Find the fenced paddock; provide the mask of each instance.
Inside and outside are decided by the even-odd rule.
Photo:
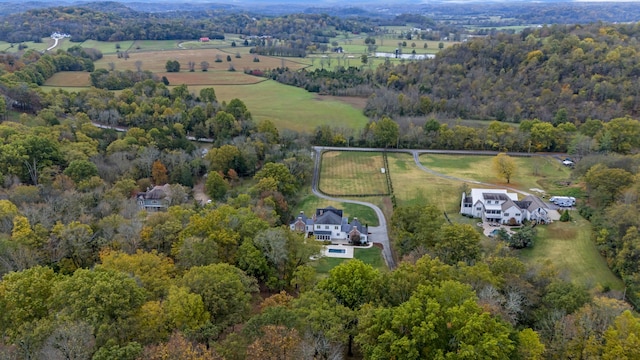
[[[349,197],[374,196],[386,196],[390,195],[390,187],[387,180],[387,174],[381,172],[381,168],[385,168],[383,154],[378,152],[337,151],[323,152],[319,186],[321,191],[330,196]]]

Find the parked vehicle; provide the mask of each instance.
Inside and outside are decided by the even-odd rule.
[[[576,201],[575,197],[557,196],[553,196],[548,200],[558,206],[565,207],[571,207],[576,205]]]

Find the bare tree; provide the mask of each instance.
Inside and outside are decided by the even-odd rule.
[[[210,66],[209,62],[206,61],[202,61],[200,64],[202,71],[204,72],[208,71],[209,66]]]
[[[93,330],[91,326],[83,322],[62,323],[58,328],[56,328],[46,341],[44,346],[41,351],[41,359],[52,360],[78,360],[89,359],[93,353],[95,345],[95,340],[92,334]]]
[[[114,71],[115,69],[115,64],[114,62],[110,62],[108,63],[109,71]]]
[[[141,72],[142,70],[142,64],[143,64],[141,60],[136,60],[135,63],[134,62],[137,72]]]
[[[151,170],[153,162],[158,159],[160,155],[160,151],[154,146],[144,148],[138,155],[138,157],[135,161],[142,173],[144,177],[151,177]]]
[[[189,61],[188,63],[188,67],[190,72],[194,72],[195,71],[195,67],[196,63],[193,61]]]

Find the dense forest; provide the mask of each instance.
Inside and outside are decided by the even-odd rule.
[[[370,97],[365,111],[372,121],[357,132],[322,125],[311,134],[276,128],[271,121],[256,122],[242,99],[219,102],[213,87],[192,94],[186,85],[168,87],[152,74],[141,72],[94,71],[93,61],[102,56],[97,50],[75,47],[49,55],[28,51],[15,55],[1,53],[0,102],[0,250],[0,359],[338,359],[352,357],[370,359],[494,359],[639,358],[640,320],[632,310],[640,301],[639,169],[640,125],[637,119],[637,25],[596,24],[583,26],[552,26],[469,41],[442,52],[432,61],[298,73],[275,68],[266,75],[313,91]],[[585,187],[579,213],[592,222],[595,243],[627,287],[624,301],[604,283],[590,290],[567,279],[553,264],[527,265],[501,238],[485,239],[472,226],[448,222],[436,204],[397,206],[390,220],[390,233],[399,262],[397,269],[378,270],[356,259],[341,264],[322,277],[309,262],[320,246],[286,227],[311,180],[313,167],[310,145],[333,145],[527,151],[569,151],[578,161],[572,176]],[[249,21],[248,34],[288,32],[291,28],[319,37],[333,36],[321,25],[314,32],[309,26],[323,22],[349,32],[356,23],[318,15],[300,15]],[[80,29],[83,18],[123,25],[102,28],[107,39],[118,32],[137,38],[125,25],[146,27],[145,21],[118,22],[118,16],[70,7],[43,11],[42,32],[54,17]],[[97,85],[117,81],[125,88],[117,93],[97,88],[76,92],[40,90],[37,84],[62,71],[89,71]],[[140,208],[135,196],[161,190],[166,211],[152,212]],[[24,34],[34,35],[30,13],[14,20]],[[457,117],[491,119],[485,126],[466,126],[456,122]],[[189,138],[204,138],[212,143],[207,152]],[[148,17],[148,23],[162,29],[167,19]],[[223,32],[222,24],[196,19]],[[294,41],[290,32],[282,40]]]
[[[407,61],[399,67],[390,63],[375,69],[362,68],[340,69],[336,71],[315,70],[311,72],[273,71],[271,77],[281,82],[302,87],[310,91],[336,95],[365,96],[369,98],[365,113],[371,117],[392,116],[425,116],[442,114],[446,116],[467,119],[493,119],[510,122],[536,118],[545,122],[567,122],[582,123],[589,119],[609,120],[616,117],[637,116],[640,109],[639,99],[640,89],[635,81],[640,73],[637,53],[640,49],[636,39],[640,31],[638,24],[618,25],[593,24],[581,26],[552,26],[525,30],[518,34],[500,34],[491,37],[477,38],[440,52],[434,61]]]

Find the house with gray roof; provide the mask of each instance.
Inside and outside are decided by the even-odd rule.
[[[162,186],[155,186],[151,189],[149,189],[145,192],[141,192],[137,193],[136,197],[137,203],[140,209],[152,212],[163,211],[167,210],[171,202],[171,189],[169,184],[166,184]]]
[[[290,224],[290,230],[300,232],[304,232],[306,236],[314,236],[316,240],[341,241],[347,241],[351,243],[364,244],[368,243],[368,226],[363,224],[356,218],[350,221],[343,215],[343,211],[330,206],[325,208],[318,208],[312,218],[308,217],[302,211]]]
[[[547,223],[551,222],[547,205],[539,198],[532,195],[527,195],[523,200],[518,200],[518,195],[515,193],[511,193],[504,189],[472,189],[468,194],[464,192],[462,194],[460,214],[476,218],[480,218],[484,221],[501,224],[514,225],[522,224],[523,221],[532,221],[538,223]]]

